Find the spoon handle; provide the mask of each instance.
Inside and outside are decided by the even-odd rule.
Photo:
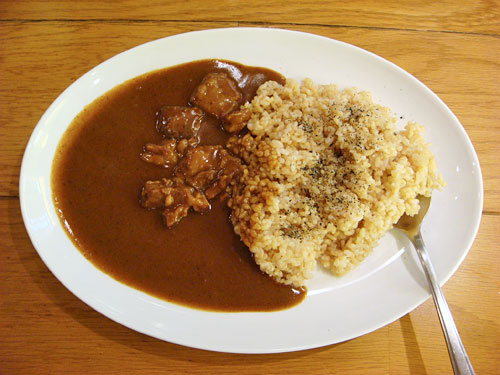
[[[440,287],[433,267],[428,254],[425,248],[425,244],[419,231],[414,238],[414,244],[419,258],[423,267],[426,276],[428,280],[441,323],[447,345],[450,358],[453,368],[455,374],[466,375],[475,374],[468,356],[462,342],[453,318],[450,310]]]

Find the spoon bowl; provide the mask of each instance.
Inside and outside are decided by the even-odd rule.
[[[419,211],[415,216],[411,216],[404,214],[394,226],[406,233],[413,242],[415,237],[420,231],[420,227],[423,220],[430,206],[431,197],[427,197],[420,195],[418,198],[420,203],[420,207]]]

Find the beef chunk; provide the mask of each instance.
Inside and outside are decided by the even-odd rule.
[[[232,156],[222,146],[198,146],[200,147],[188,150],[183,158],[179,163],[176,171],[176,175],[184,179],[190,185],[200,190],[205,191],[207,199],[211,199],[226,188],[235,174],[239,172],[241,164],[240,159]]]
[[[190,138],[188,139],[182,139],[178,141],[171,139],[163,140],[160,145],[149,143],[144,146],[144,151],[140,156],[142,160],[160,166],[167,168],[174,167],[177,163],[188,150],[197,146],[199,142],[199,138]]]
[[[191,97],[190,102],[210,114],[219,118],[223,118],[238,107],[242,99],[242,95],[234,81],[224,73],[213,73],[206,75],[200,85],[196,88]]]
[[[176,165],[179,158],[177,151],[177,143],[175,139],[171,139],[162,141],[160,145],[149,143],[144,146],[144,152],[140,155],[141,159],[147,162],[167,168],[172,167]]]
[[[163,208],[165,204],[165,193],[162,191],[166,184],[161,181],[147,181],[142,189],[140,202],[142,207],[146,208],[151,209]]]
[[[177,171],[183,176],[188,177],[194,176],[201,172],[217,167],[220,162],[220,153],[223,149],[222,146],[217,145],[215,146],[201,146],[191,149],[186,152],[185,156],[179,164]]]
[[[239,175],[241,171],[241,159],[230,155],[226,150],[221,150],[221,161],[219,166],[218,177],[216,180],[212,181],[211,185],[205,191],[205,195],[207,199],[211,199],[216,196],[220,193],[225,190],[233,178]]]
[[[223,148],[220,146],[201,146],[188,150],[183,158],[180,162],[176,171],[176,175],[185,179],[188,184],[198,189],[203,190],[217,177],[217,169],[220,163],[220,154]]]
[[[197,146],[199,142],[199,138],[191,138],[187,139],[182,139],[177,142],[177,146],[176,150],[179,155],[183,155],[191,148],[193,148]]]
[[[190,208],[197,212],[205,212],[210,210],[210,205],[204,194],[190,186],[185,185],[182,179],[176,177],[169,179],[165,178],[159,181],[147,181],[141,192],[141,206],[147,208],[164,208],[162,214],[166,226],[171,227],[176,224],[184,217],[188,215]]]
[[[178,139],[185,138],[192,138],[197,136],[201,125],[204,114],[199,108],[176,106],[163,106],[157,114],[157,130],[165,136],[165,137]]]
[[[246,124],[251,117],[251,111],[247,108],[242,108],[242,109],[234,111],[227,115],[224,119],[224,129],[228,132],[234,134],[239,133],[246,125]]]

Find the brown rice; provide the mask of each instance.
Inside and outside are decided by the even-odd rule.
[[[413,214],[419,210],[417,195],[430,195],[433,189],[440,189],[445,183],[438,173],[435,160],[422,136],[423,127],[410,121],[402,131],[396,130],[395,121],[389,109],[373,103],[371,94],[353,89],[339,90],[335,85],[317,86],[308,78],[301,83],[289,79],[284,87],[271,80],[261,86],[252,102],[245,105],[253,114],[247,125],[249,133],[241,138],[231,137],[227,147],[246,162],[241,179],[232,185],[232,197],[229,201],[235,231],[254,254],[255,260],[262,270],[280,282],[300,286],[312,275],[317,262],[337,275],[342,275],[361,262],[372,250],[380,239],[404,213]]]

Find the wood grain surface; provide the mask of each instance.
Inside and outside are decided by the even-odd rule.
[[[318,1],[184,1],[45,1],[0,1],[0,374],[148,374],[171,373],[202,374],[439,374],[452,373],[444,341],[433,303],[429,300],[399,320],[365,336],[339,344],[301,352],[266,355],[234,355],[192,349],[160,341],[130,330],[97,313],[75,297],[50,273],[33,248],[23,224],[19,206],[18,179],[23,152],[32,130],[51,102],[78,77],[109,57],[144,42],[188,31],[222,27],[252,26],[277,27],[314,33],[357,45],[392,61],[418,78],[441,97],[457,116],[471,139],[478,154],[483,174],[485,198],[482,221],[477,238],[467,258],[443,289],[445,293],[477,374],[500,374],[500,160],[500,3],[496,1],[354,1],[350,2]]]
[[[90,0],[74,1],[62,0],[50,1],[18,0],[0,2],[0,19],[47,20],[99,20],[148,21],[152,20],[177,21],[226,22],[280,24],[319,25],[333,27],[344,26],[368,28],[392,28],[427,31],[431,30],[472,33],[481,33],[497,35],[500,29],[500,9],[498,1],[478,0],[414,1],[410,0],[398,1],[377,1],[365,0],[343,1],[319,0],[293,0],[285,2],[281,0],[258,0],[245,2],[228,0],[220,1],[192,0],[185,2],[153,0],[147,2],[132,0],[118,1],[108,0],[100,1]]]

